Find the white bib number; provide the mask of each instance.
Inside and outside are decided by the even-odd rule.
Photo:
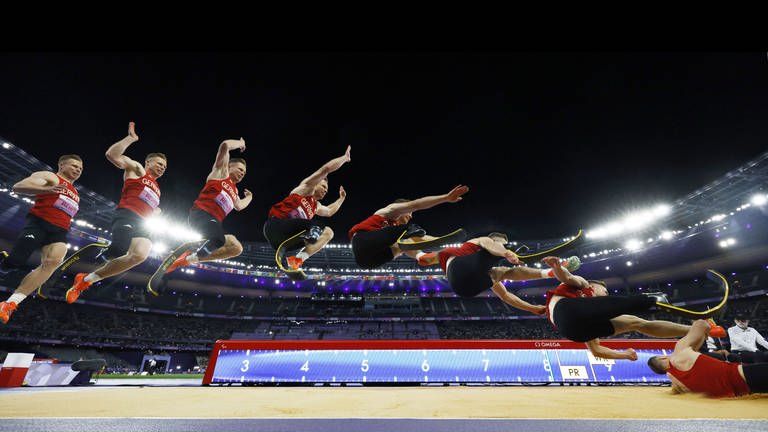
[[[60,194],[58,199],[54,202],[53,207],[58,209],[62,211],[71,217],[75,216],[79,209],[79,205],[77,202],[65,195]]]
[[[146,185],[139,195],[139,198],[146,203],[153,209],[157,208],[159,206],[160,200],[159,196],[150,188]]]
[[[224,211],[225,215],[232,211],[234,207],[234,203],[231,197],[226,191],[222,190],[217,196],[214,200],[220,208]]]

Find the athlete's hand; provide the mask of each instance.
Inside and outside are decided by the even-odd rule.
[[[523,264],[523,263],[515,253],[511,251],[506,251],[504,255],[504,258],[509,262],[513,264]]]
[[[345,199],[347,194],[343,186],[340,186],[339,193],[340,198]]]
[[[139,138],[135,131],[135,122],[129,122],[128,129],[128,135],[134,142],[139,140]]]
[[[447,194],[447,202],[455,203],[463,199],[460,197],[469,191],[468,186],[458,185],[452,190]]]
[[[628,348],[625,352],[626,355],[628,356],[625,358],[631,361],[635,361],[639,358],[638,357],[634,349],[630,348]]]
[[[557,257],[550,256],[542,259],[542,261],[550,267],[553,268],[557,268],[561,267],[561,262],[559,258]]]
[[[240,145],[237,147],[235,148],[239,148],[241,152],[241,153],[245,151],[246,147],[246,145],[243,137],[241,137],[239,141]]]
[[[245,197],[248,198],[252,196],[251,190],[250,192],[248,189],[244,189],[244,191],[243,192]]]
[[[530,311],[533,313],[539,315],[545,315],[547,311],[546,306],[542,305],[535,305],[533,310]]]

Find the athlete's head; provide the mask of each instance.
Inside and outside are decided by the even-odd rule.
[[[145,170],[156,179],[162,176],[167,168],[167,158],[165,154],[161,153],[151,153],[146,156],[145,162]]]
[[[651,370],[658,374],[665,374],[670,367],[669,356],[653,356],[648,360],[647,364]]]
[[[593,290],[594,296],[607,296],[608,294],[606,281],[598,280],[588,280],[589,285]]]
[[[499,232],[492,232],[488,234],[489,239],[490,238],[495,242],[502,244],[504,244],[508,243],[508,238],[506,234]]]
[[[80,156],[76,154],[61,155],[58,161],[58,175],[65,178],[70,182],[74,182],[81,176],[83,168],[83,162]]]
[[[329,185],[327,177],[324,177],[314,188],[312,194],[316,200],[320,200],[325,197],[328,191]]]
[[[236,183],[241,182],[245,175],[247,170],[246,161],[242,158],[231,158],[228,165],[229,173],[229,177]]]

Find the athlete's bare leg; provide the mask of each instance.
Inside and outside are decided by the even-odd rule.
[[[127,253],[111,260],[101,267],[93,272],[102,279],[110,277],[124,272],[144,262],[148,257],[152,247],[152,242],[148,238],[132,237]]]
[[[225,237],[225,244],[215,250],[210,254],[202,258],[199,258],[199,262],[210,261],[232,258],[240,255],[243,251],[243,246],[234,235],[227,234]]]
[[[21,293],[25,295],[29,295],[41,285],[47,281],[58,266],[62,263],[67,251],[66,243],[58,242],[43,246],[41,250],[41,264],[25,276],[18,287],[14,292]]]

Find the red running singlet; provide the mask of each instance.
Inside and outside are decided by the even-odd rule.
[[[147,218],[153,214],[155,208],[159,207],[161,192],[155,178],[147,173],[139,178],[125,180],[120,199],[117,208],[125,208],[134,212],[143,218]]]
[[[73,185],[63,178],[57,175],[59,179],[59,185],[66,187],[66,193],[48,192],[35,195],[35,202],[29,213],[46,221],[54,225],[67,230],[70,228],[72,219],[79,210],[79,194]]]
[[[202,210],[210,214],[220,222],[233,210],[235,204],[239,198],[238,190],[234,182],[231,178],[227,177],[226,179],[216,179],[207,181],[194,203],[192,208]]]

